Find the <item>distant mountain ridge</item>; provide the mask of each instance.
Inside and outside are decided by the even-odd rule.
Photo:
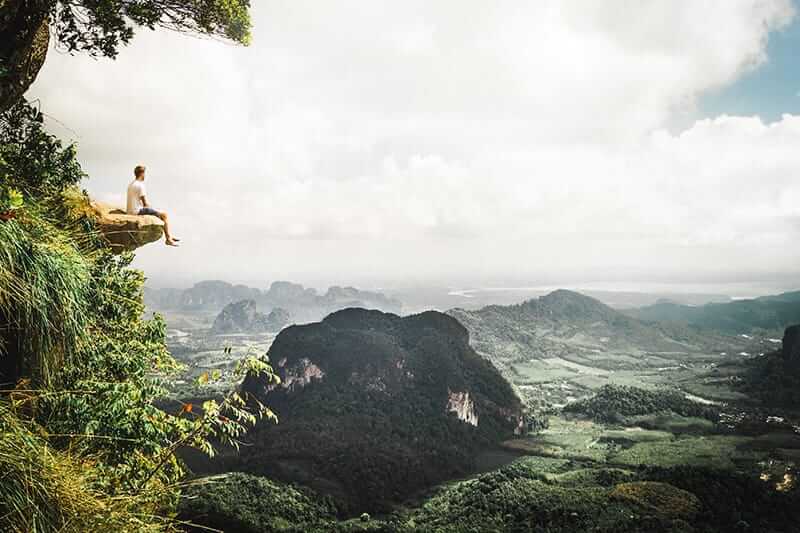
[[[706,329],[711,329],[733,334],[747,334],[757,329],[768,330],[782,330],[788,326],[800,322],[800,290],[746,300],[738,300],[728,303],[711,303],[701,306],[688,306],[666,301],[635,309],[623,310],[626,315],[649,322],[670,322],[690,325]]]
[[[470,333],[473,345],[479,352],[489,355],[494,362],[502,366],[503,362],[522,361],[532,358],[556,357],[561,353],[579,354],[584,352],[617,350],[632,353],[643,353],[655,351],[685,351],[694,349],[691,332],[649,326],[606,305],[594,298],[572,291],[561,289],[539,298],[529,300],[520,304],[507,306],[488,306],[475,311],[454,309],[447,312],[466,326]]]
[[[386,312],[399,313],[402,308],[401,302],[378,292],[362,290],[356,288],[332,286],[322,295],[314,289],[286,281],[274,281],[266,291],[244,285],[236,285],[223,281],[213,280],[200,282],[187,289],[153,289],[145,288],[144,296],[145,304],[150,308],[157,311],[202,312],[218,313],[228,304],[244,300],[253,300],[264,313],[276,308],[287,310],[296,322],[305,322],[318,320],[335,311],[350,307],[358,307],[381,310]]]
[[[307,485],[332,496],[351,512],[385,511],[417,491],[471,471],[476,453],[525,429],[521,402],[496,369],[469,346],[468,331],[452,317],[432,311],[406,317],[360,309],[348,309],[334,313],[321,322],[285,328],[276,338],[269,351],[270,361],[282,379],[279,385],[248,377],[241,389],[260,398],[278,414],[279,424],[260,423],[249,435],[239,454],[220,458],[211,466],[220,470],[243,471]]]
[[[216,318],[211,329],[211,334],[253,333],[276,332],[288,324],[291,318],[289,312],[281,308],[273,308],[269,314],[259,313],[255,300],[244,300],[227,304]]]

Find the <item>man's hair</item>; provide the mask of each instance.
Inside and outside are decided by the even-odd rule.
[[[134,169],[134,176],[138,177],[138,176],[142,175],[145,171],[146,167],[142,165],[137,165]]]

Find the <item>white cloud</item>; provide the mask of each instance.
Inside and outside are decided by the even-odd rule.
[[[794,17],[790,1],[747,0],[710,2],[666,1],[604,3],[595,7],[584,2],[435,2],[377,3],[260,2],[255,9],[255,45],[247,49],[165,33],[141,32],[115,63],[53,54],[32,91],[48,112],[77,132],[81,157],[92,177],[87,187],[100,197],[119,193],[137,162],[149,165],[153,200],[170,210],[187,245],[179,252],[152,247],[140,251],[139,263],[155,277],[168,265],[197,277],[209,275],[271,279],[278,277],[354,280],[368,276],[553,276],[571,272],[593,276],[617,274],[668,276],[696,272],[758,272],[792,270],[799,255],[788,246],[798,236],[799,117],[787,116],[772,125],[745,116],[700,120],[678,135],[664,129],[673,115],[690,112],[699,93],[731,83],[763,62],[769,33],[785,26]],[[52,124],[53,130],[67,137],[75,135]]]

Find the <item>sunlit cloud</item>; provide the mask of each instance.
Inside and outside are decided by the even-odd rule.
[[[769,125],[754,117],[719,117],[694,121],[679,131],[668,127],[674,115],[692,113],[698,95],[731,83],[765,62],[769,34],[786,26],[795,17],[791,1],[753,2],[610,2],[594,8],[584,2],[412,2],[390,5],[367,3],[259,2],[255,8],[255,44],[248,49],[166,33],[141,32],[115,63],[53,53],[31,93],[52,117],[51,130],[78,142],[82,161],[92,177],[85,186],[97,197],[117,199],[137,162],[148,164],[152,201],[171,211],[185,245],[179,252],[152,246],[141,250],[137,262],[152,276],[199,278],[360,280],[364,279],[586,275],[687,275],[685,271],[739,273],[793,270],[800,256],[796,248],[800,199],[800,118],[788,115]]]

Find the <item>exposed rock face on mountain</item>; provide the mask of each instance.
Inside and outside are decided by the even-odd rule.
[[[255,300],[244,300],[226,305],[216,318],[211,330],[211,334],[252,333],[277,332],[289,323],[291,317],[288,312],[280,308],[273,309],[269,314],[264,314],[257,311],[257,306]]]
[[[242,471],[303,483],[330,495],[352,512],[382,510],[421,489],[470,471],[475,453],[522,430],[525,425],[519,399],[494,367],[470,348],[466,329],[453,318],[433,311],[404,318],[375,311],[349,309],[332,314],[320,323],[285,328],[275,340],[269,352],[270,360],[283,380],[277,385],[248,378],[241,388],[265,401],[279,416],[279,424],[261,424],[247,437],[251,444],[242,447],[239,455],[223,458],[215,467]]]
[[[746,300],[739,300],[728,303],[712,303],[701,306],[690,306],[669,302],[660,302],[654,305],[624,311],[630,316],[647,321],[660,321],[673,322],[722,331],[735,334],[749,333],[755,329],[780,330],[800,321],[800,290],[771,296],[767,296]]]
[[[320,295],[315,289],[284,281],[273,282],[267,291],[242,285],[235,285],[222,281],[203,281],[186,290],[170,289],[149,289],[145,291],[145,303],[155,310],[193,312],[191,311],[218,312],[226,305],[243,300],[253,300],[263,312],[279,307],[290,313],[294,321],[300,323],[319,320],[331,313],[345,308],[356,307],[375,309],[387,312],[400,313],[401,303],[380,293],[348,287],[330,287],[326,293]]]
[[[455,413],[459,420],[477,427],[478,425],[478,416],[475,410],[474,402],[470,399],[469,392],[449,392],[448,399],[448,404],[447,408],[449,412]]]
[[[108,242],[114,252],[119,253],[126,251],[130,251],[163,238],[164,222],[157,217],[148,215],[143,216],[129,215],[122,209],[94,200],[91,205],[97,217],[96,222],[99,230]]]

